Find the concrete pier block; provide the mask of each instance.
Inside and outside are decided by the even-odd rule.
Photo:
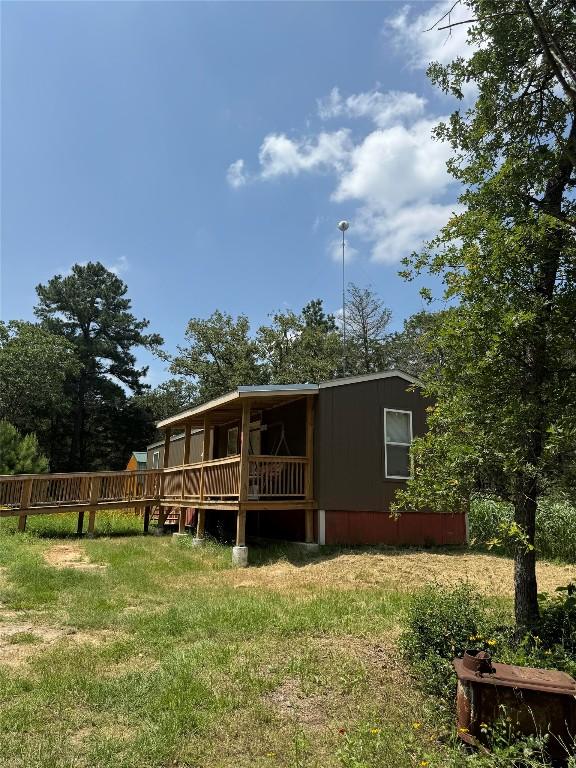
[[[314,542],[310,543],[304,542],[297,542],[298,548],[305,552],[312,554],[320,552],[320,545]]]
[[[204,546],[205,542],[206,541],[204,537],[193,537],[192,540],[192,545],[195,547],[200,547]]]
[[[248,567],[248,546],[234,546],[232,550],[232,562],[235,567]]]

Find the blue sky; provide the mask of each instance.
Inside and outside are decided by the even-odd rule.
[[[425,63],[434,57],[445,61],[464,49],[461,32],[447,40],[444,33],[422,31],[441,14],[447,3],[343,2],[3,2],[2,11],[1,319],[31,318],[36,286],[79,261],[100,260],[126,279],[136,316],[149,318],[151,329],[165,336],[167,350],[174,351],[191,316],[208,316],[215,308],[249,315],[255,328],[276,308],[300,309],[309,299],[321,297],[331,312],[340,309],[341,271],[334,252],[339,218],[350,219],[348,280],[374,287],[393,311],[394,325],[422,307],[417,284],[405,284],[397,275],[399,259],[436,231],[454,208],[457,191],[443,169],[449,150],[429,138],[434,122],[453,108],[453,102],[433,90],[425,77]],[[165,377],[163,364],[144,355],[153,385]]]

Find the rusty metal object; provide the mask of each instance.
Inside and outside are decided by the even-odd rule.
[[[492,673],[494,670],[492,666],[490,654],[486,651],[466,650],[463,657],[463,666],[467,669],[475,673]]]
[[[576,681],[568,674],[556,670],[538,669],[492,662],[488,653],[468,651],[463,659],[455,659],[453,663],[458,679],[457,702],[457,724],[460,738],[471,745],[480,746],[486,742],[486,730],[504,715],[509,718],[514,731],[524,735],[549,734],[546,750],[552,758],[566,758],[568,749],[573,748],[576,734]]]

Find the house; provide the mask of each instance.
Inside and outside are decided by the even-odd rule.
[[[125,470],[135,471],[136,470],[146,469],[147,465],[147,454],[148,453],[144,452],[137,451],[132,453]]]
[[[160,526],[168,513],[178,508],[182,532],[190,508],[197,510],[196,542],[201,544],[206,530],[235,530],[234,558],[238,565],[247,563],[247,538],[258,536],[302,541],[308,544],[391,544],[395,545],[458,544],[466,542],[466,516],[423,511],[402,513],[396,520],[389,513],[396,492],[410,476],[409,448],[413,438],[426,432],[426,410],[430,403],[423,395],[417,379],[395,369],[379,373],[339,379],[317,385],[305,384],[240,387],[232,392],[158,422],[158,428],[164,430],[164,441],[148,447],[148,468],[162,469]]]

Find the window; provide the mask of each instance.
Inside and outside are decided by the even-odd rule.
[[[227,456],[235,455],[238,454],[238,439],[239,431],[238,427],[228,428],[227,435]]]
[[[412,413],[408,411],[390,410],[385,408],[384,415],[385,455],[385,474],[386,478],[403,479],[409,479],[411,474],[409,449],[412,441]]]
[[[159,453],[161,453],[157,450],[153,452],[152,457],[152,466],[155,470],[159,468]]]

